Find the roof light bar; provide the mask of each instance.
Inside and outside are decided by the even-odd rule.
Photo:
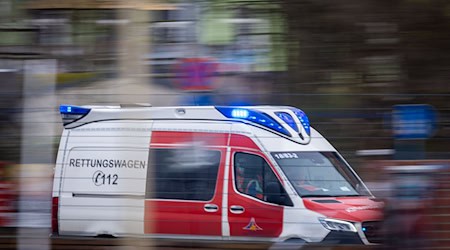
[[[308,118],[304,111],[294,108],[291,109],[300,121],[300,122],[308,135],[310,135],[310,123]]]
[[[291,134],[278,122],[265,113],[257,111],[251,109],[234,107],[214,107],[227,118],[245,120],[263,126],[269,129],[285,135],[291,137]]]
[[[65,105],[61,105],[60,107],[60,111],[64,125],[66,125],[80,119],[89,113],[91,109],[83,107],[77,106]]]
[[[284,112],[275,112],[275,116],[276,115],[285,122],[293,129],[298,133],[299,131],[298,127],[295,121],[292,116],[288,113]]]
[[[88,108],[78,106],[66,105],[61,105],[60,108],[60,113],[63,114],[85,114],[89,113],[90,109]]]
[[[231,116],[235,118],[240,118],[244,119],[248,118],[249,114],[248,110],[244,109],[233,109],[231,112]]]

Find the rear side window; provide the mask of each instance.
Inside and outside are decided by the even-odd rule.
[[[151,164],[148,169],[150,178],[147,179],[147,183],[146,198],[166,199],[207,201],[212,199],[214,195],[221,155],[219,151],[196,148],[172,148],[168,149],[150,149],[149,160]],[[153,194],[149,191],[153,187]]]

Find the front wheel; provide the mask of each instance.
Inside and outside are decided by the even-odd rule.
[[[307,243],[306,241],[300,238],[290,238],[282,242],[278,242],[273,244],[269,249],[270,250],[298,250],[303,249],[303,248]]]

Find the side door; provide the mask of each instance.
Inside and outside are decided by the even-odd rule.
[[[167,131],[154,131],[151,140],[149,162],[152,162],[152,166],[149,170],[147,182],[145,222],[145,234],[151,233],[177,237],[191,235],[200,236],[221,237],[222,233],[221,219],[222,215],[223,168],[225,164],[226,144],[226,134],[202,133]],[[215,138],[220,141],[202,140],[205,138]]]
[[[277,237],[281,234],[283,227],[283,206],[292,206],[292,203],[282,187],[281,183],[273,171],[264,155],[258,152],[232,148],[230,157],[231,169],[229,176],[228,217],[230,232],[230,237]]]

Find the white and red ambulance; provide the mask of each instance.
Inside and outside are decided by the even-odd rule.
[[[54,235],[75,235],[96,236],[101,235],[213,240],[287,241],[347,243],[371,244],[379,241],[378,229],[381,222],[383,204],[373,197],[362,181],[330,143],[314,129],[310,127],[308,118],[304,112],[294,107],[274,106],[221,107],[209,106],[164,107],[116,106],[81,106],[61,105],[60,109],[64,126],[59,148],[54,176],[53,195],[52,226]]]

